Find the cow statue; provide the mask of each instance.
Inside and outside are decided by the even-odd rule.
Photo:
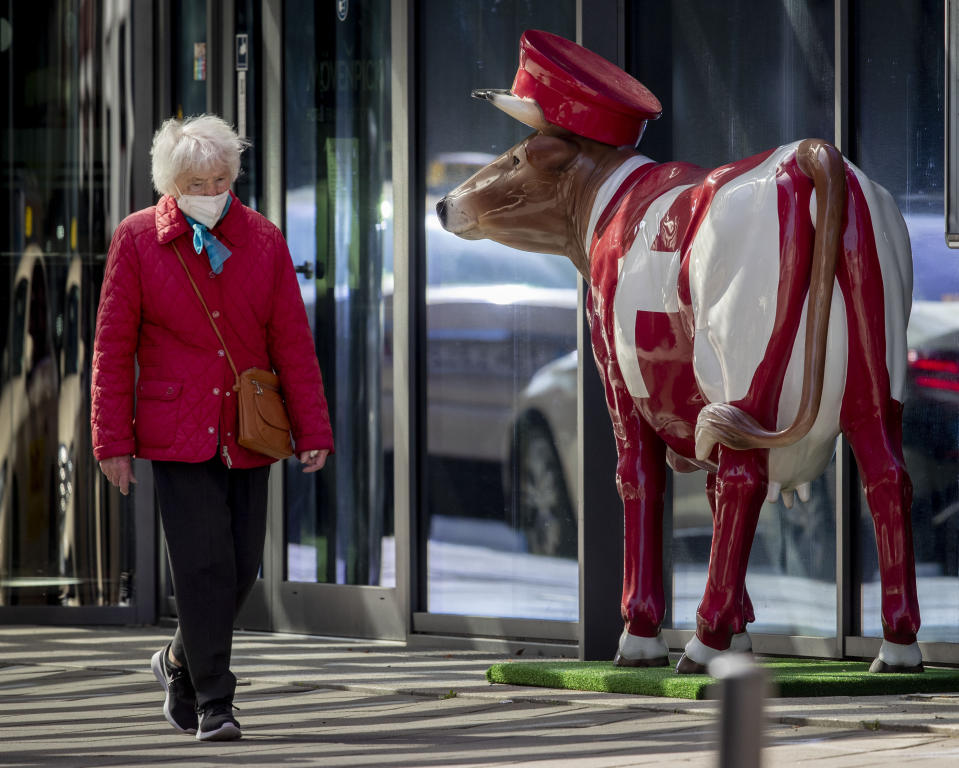
[[[868,179],[827,141],[807,138],[709,171],[684,162],[657,163],[634,150],[647,121],[661,115],[660,103],[644,86],[600,56],[556,35],[529,29],[521,38],[519,68],[511,91],[473,91],[536,130],[447,195],[436,206],[443,228],[465,239],[488,238],[518,249],[567,255],[589,284],[587,310],[595,359],[603,382],[618,452],[616,478],[625,513],[623,619],[616,663],[627,667],[669,664],[661,629],[665,608],[662,566],[662,522],[667,465],[677,472],[705,470],[713,533],[705,592],[697,611],[697,628],[676,668],[679,673],[701,673],[720,652],[752,650],[746,624],[755,619],[745,585],[746,566],[763,501],[809,499],[810,484],[830,463],[840,431],[853,447],[875,527],[881,576],[882,646],[870,669],[874,672],[917,672],[923,669],[917,634],[920,625],[910,516],[911,488],[901,449],[901,405],[906,359],[905,333],[911,300],[911,252],[903,219],[889,192]]]

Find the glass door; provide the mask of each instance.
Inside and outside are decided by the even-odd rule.
[[[390,131],[390,13],[388,4],[315,3],[305,0],[284,2],[280,51],[265,50],[265,57],[282,56],[285,232],[315,341],[333,424],[336,451],[322,472],[306,476],[295,458],[282,466],[282,526],[273,524],[268,562],[272,562],[270,620],[273,629],[384,638],[406,636],[396,604],[392,502],[391,312],[392,298],[392,205]]]
[[[462,631],[464,615],[487,634],[572,639],[579,612],[576,501],[578,427],[576,421],[577,272],[564,256],[519,251],[489,240],[465,240],[443,230],[435,213],[438,200],[525,136],[530,128],[469,95],[474,88],[508,88],[516,71],[520,35],[525,29],[538,28],[575,38],[575,4],[571,2],[509,2],[493,5],[442,1],[425,2],[418,20],[420,81],[430,83],[422,92],[422,195],[425,251],[425,403],[426,438],[421,448],[425,465],[424,497],[421,505],[420,578],[425,585],[413,623],[417,632]]]

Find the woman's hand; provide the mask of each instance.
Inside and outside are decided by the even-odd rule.
[[[132,460],[130,455],[125,455],[105,459],[99,462],[101,470],[111,484],[119,488],[121,494],[128,495],[130,484],[134,484],[137,482],[134,476],[132,468]]]
[[[303,473],[311,473],[320,470],[324,465],[329,453],[327,448],[322,450],[313,450],[301,452],[298,457],[303,466]]]

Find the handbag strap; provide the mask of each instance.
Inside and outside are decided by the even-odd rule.
[[[200,302],[215,333],[220,342],[235,377],[235,382],[233,387],[234,391],[239,391],[240,387],[239,374],[224,339],[205,302],[179,250],[175,241],[172,244],[178,259],[184,270],[196,295]]]

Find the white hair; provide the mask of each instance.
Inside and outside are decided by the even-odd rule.
[[[176,194],[175,180],[185,172],[208,172],[223,164],[229,169],[232,184],[240,173],[240,155],[250,143],[240,138],[228,123],[216,115],[202,114],[184,119],[169,118],[165,121],[154,135],[151,150],[153,187],[161,194],[172,195]]]

